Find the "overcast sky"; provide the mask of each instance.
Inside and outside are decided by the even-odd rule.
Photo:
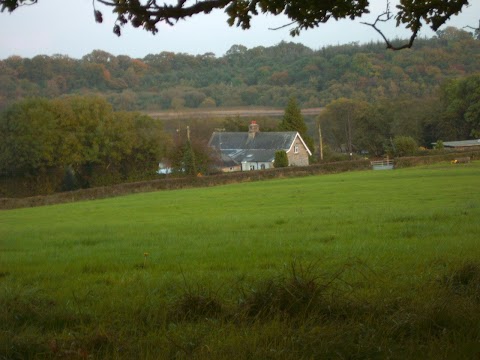
[[[103,12],[104,21],[101,25],[94,21],[92,0],[39,0],[38,4],[19,8],[11,14],[5,12],[0,14],[0,60],[14,55],[30,58],[42,54],[46,55],[63,54],[78,59],[98,48],[114,55],[126,55],[136,58],[142,58],[148,54],[154,54],[165,51],[201,54],[211,52],[221,57],[233,44],[242,44],[249,48],[257,46],[273,46],[282,41],[290,41],[302,43],[315,50],[324,46],[357,42],[362,43],[381,40],[380,36],[371,28],[356,21],[345,20],[323,24],[319,28],[303,31],[300,36],[292,38],[289,34],[289,29],[268,30],[289,23],[287,18],[279,16],[256,16],[252,21],[252,27],[249,31],[227,26],[227,16],[220,10],[207,15],[199,15],[180,22],[173,27],[163,24],[159,26],[159,31],[156,35],[128,26],[123,28],[121,38],[112,33],[115,18],[108,7],[96,6]],[[480,15],[480,1],[474,0],[472,5],[461,14],[447,24],[458,27],[477,25]],[[375,17],[385,9],[386,0],[371,0],[372,15],[362,18],[362,21],[373,21]],[[408,32],[397,29],[393,21],[384,25],[385,33],[391,36],[408,37]],[[420,35],[426,37],[430,37],[434,34],[428,30],[423,30]]]

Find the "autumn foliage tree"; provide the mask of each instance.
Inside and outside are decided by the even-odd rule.
[[[183,139],[178,139],[177,143],[172,148],[166,155],[167,160],[171,165],[174,175],[198,176],[199,174],[204,175],[210,174],[215,171],[215,166],[218,161],[217,155],[212,148],[209,147],[206,142],[194,138],[190,139],[187,138]]]
[[[322,107],[339,98],[359,99],[374,103],[386,98],[401,100],[408,97],[420,98],[437,95],[437,90],[445,80],[480,73],[480,62],[475,60],[480,50],[480,41],[475,39],[469,31],[447,27],[431,39],[418,39],[416,49],[408,52],[385,52],[382,43],[340,45],[313,50],[303,45],[290,42],[283,42],[271,47],[258,46],[250,49],[235,44],[225,55],[217,58],[213,54],[193,55],[164,52],[157,54],[150,54],[141,59],[135,59],[124,55],[116,56],[97,49],[78,60],[61,55],[35,57],[31,59],[14,56],[0,61],[0,110],[16,101],[31,97],[42,97],[53,98],[64,95],[87,94],[104,96],[113,106],[115,110],[134,111],[156,111],[164,109],[183,108],[255,106],[285,107],[290,97],[294,97],[302,108]],[[288,73],[288,82],[272,83],[272,75],[279,72]]]

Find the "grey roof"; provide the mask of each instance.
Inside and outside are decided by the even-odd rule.
[[[291,131],[289,132],[256,132],[254,136],[249,136],[249,132],[214,132],[211,137],[209,142],[209,146],[214,147],[220,151],[222,160],[225,164],[228,160],[232,160],[236,163],[247,162],[273,162],[275,157],[275,152],[281,150],[289,151],[297,136],[303,141],[298,132]]]
[[[235,161],[240,162],[244,161],[249,162],[273,162],[275,157],[276,150],[270,150],[272,149],[264,150],[259,150],[253,149],[255,150],[243,150],[238,152],[231,156]]]
[[[221,160],[224,166],[231,167],[238,166],[240,163],[230,156],[229,155],[222,152],[220,155]]]
[[[257,132],[254,137],[250,138],[248,132],[214,132],[209,142],[209,145],[223,151],[228,150],[273,150],[271,149],[280,150],[288,150],[295,139],[297,132]]]
[[[480,146],[480,139],[474,139],[476,140],[471,140],[455,141],[451,141],[443,142],[444,146],[447,147],[465,147],[476,146]]]

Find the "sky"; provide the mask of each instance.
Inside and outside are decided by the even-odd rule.
[[[79,59],[97,49],[106,51],[114,55],[127,55],[133,58],[142,58],[149,54],[156,54],[166,51],[196,55],[211,52],[218,56],[223,56],[233,45],[240,44],[250,48],[258,46],[273,46],[283,41],[301,43],[316,51],[324,46],[346,44],[354,42],[363,43],[382,40],[379,34],[369,26],[360,24],[360,21],[373,22],[378,14],[385,10],[386,0],[371,0],[371,14],[354,21],[349,20],[331,21],[317,28],[303,31],[300,36],[290,37],[289,28],[277,30],[269,30],[290,23],[285,16],[260,15],[253,18],[251,29],[247,30],[228,26],[226,14],[219,10],[207,15],[201,14],[180,22],[173,26],[162,24],[158,26],[159,31],[155,36],[140,28],[136,29],[128,25],[123,28],[121,38],[112,33],[115,18],[110,9],[98,3],[97,9],[102,11],[104,18],[103,24],[96,23],[93,14],[92,0],[39,0],[37,5],[24,6],[11,13],[6,12],[0,13],[0,60],[15,55],[31,58],[37,55],[49,55],[60,54]],[[461,28],[465,26],[477,26],[480,16],[480,1],[474,0],[472,5],[446,24]],[[407,38],[410,32],[395,27],[395,21],[382,25],[382,29],[390,38],[399,37]],[[435,34],[426,28],[420,32],[420,37],[430,37]],[[395,0],[391,0],[391,7],[394,11]]]

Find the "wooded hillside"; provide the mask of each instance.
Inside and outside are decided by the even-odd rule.
[[[0,62],[0,109],[23,98],[37,96],[52,98],[67,94],[103,94],[116,110],[133,110],[152,111],[166,109],[227,107],[225,106],[267,106],[284,107],[290,97],[295,96],[302,107],[313,107],[324,106],[336,99],[343,97],[371,102],[382,98],[421,97],[434,95],[442,82],[448,79],[469,75],[480,71],[480,41],[468,32],[454,28],[446,28],[431,39],[417,39],[414,50],[386,51],[384,43],[374,43],[363,45],[354,44],[326,47],[316,51],[299,44],[283,42],[273,47],[257,47],[249,49],[241,45],[234,45],[222,58],[210,53],[199,55],[177,54],[169,52],[148,55],[141,59],[134,59],[124,55],[116,56],[100,50],[96,50],[80,59],[73,59],[63,55],[46,56],[40,55],[30,59],[13,56]]]

